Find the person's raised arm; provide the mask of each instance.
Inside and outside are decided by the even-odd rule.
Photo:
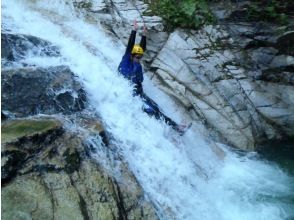
[[[145,24],[144,24],[143,28],[143,32],[142,37],[140,43],[140,45],[144,51],[145,53],[146,47],[146,42],[147,28]]]
[[[131,53],[132,50],[135,43],[136,34],[138,27],[137,21],[135,19],[134,22],[133,29],[129,38],[126,50],[125,54],[126,53]]]

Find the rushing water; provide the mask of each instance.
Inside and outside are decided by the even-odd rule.
[[[61,57],[57,58],[27,56],[22,62],[43,67],[61,65],[68,65],[79,78],[87,90],[91,104],[101,116],[108,130],[116,139],[115,143],[139,181],[148,196],[156,206],[163,219],[193,219],[253,220],[294,219],[294,187],[293,176],[286,174],[275,164],[260,159],[256,153],[244,154],[232,152],[228,147],[213,143],[197,132],[197,124],[184,137],[180,137],[163,123],[149,117],[141,111],[141,101],[137,98],[132,96],[128,82],[116,73],[116,69],[124,51],[124,47],[121,42],[115,42],[103,32],[102,28],[87,23],[81,16],[76,14],[71,3],[63,0],[31,1],[3,0],[2,5],[2,32],[33,35],[49,41],[60,48]],[[147,92],[156,91],[159,96],[158,103],[179,122],[183,116],[176,110],[175,105],[170,99],[153,86],[150,80],[146,79],[144,86]],[[219,152],[218,148],[225,152],[224,158]]]

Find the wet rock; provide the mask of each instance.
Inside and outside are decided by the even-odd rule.
[[[1,126],[1,141],[2,145],[1,152],[2,162],[1,166],[2,180],[2,184],[5,184],[15,177],[17,174],[17,172],[22,166],[31,156],[31,155],[39,153],[42,148],[43,147],[50,143],[51,140],[62,134],[63,130],[60,122],[55,120],[49,119],[37,119],[33,120],[20,119],[16,120],[11,120],[4,122]]]
[[[52,119],[38,119],[10,121],[2,127],[2,131],[5,135],[5,142],[2,141],[2,203],[1,215],[3,219],[17,219],[21,218],[42,219],[158,219],[153,204],[146,199],[140,186],[126,164],[120,161],[116,161],[119,167],[104,167],[102,162],[98,163],[85,153],[88,138],[91,133],[85,130],[69,131],[63,128],[61,133],[53,136],[49,131],[59,128],[62,122]],[[9,171],[12,166],[14,171],[13,178],[5,178],[4,174],[13,174]],[[12,158],[15,163],[7,163]],[[96,148],[98,149],[106,147],[102,145]],[[12,136],[16,138],[7,138]]]
[[[294,57],[292,56],[282,55],[281,55],[274,57],[274,58],[270,64],[269,66],[272,68],[279,68],[283,67],[292,66],[293,68],[294,64]]]
[[[18,116],[27,116],[41,113],[44,114],[50,114],[61,113],[68,114],[79,111],[85,108],[86,100],[85,92],[79,83],[75,79],[73,74],[66,66],[56,66],[58,67],[42,68],[35,68],[31,67],[18,69],[4,70],[2,71],[1,92],[2,101],[1,105],[3,110],[9,111],[12,113],[18,114]]]
[[[30,179],[26,177],[21,177],[11,184],[3,188],[4,189],[1,194],[3,199],[2,207],[1,212],[3,220],[4,219],[53,219],[54,213],[51,211],[54,209],[54,205],[52,201],[50,192],[42,183],[39,177],[35,176]]]
[[[275,57],[275,56],[278,52],[275,48],[269,47],[258,47],[260,48],[250,51],[249,55],[250,53],[252,60],[253,60],[258,63],[258,64],[261,68],[265,68],[269,66],[272,61]]]
[[[3,58],[9,61],[18,61],[24,58],[29,54],[31,55],[29,56],[59,56],[60,54],[58,47],[57,47],[53,45],[49,42],[39,38],[32,36],[28,35],[3,33],[1,35],[1,58]]]
[[[213,128],[231,144],[245,150],[253,149],[256,144],[268,138],[278,138],[294,135],[291,131],[294,126],[289,112],[293,111],[293,102],[291,97],[274,92],[277,88],[281,89],[281,85],[277,85],[274,89],[266,89],[267,83],[253,80],[250,78],[273,82],[275,76],[276,81],[289,85],[292,79],[291,56],[279,55],[276,48],[266,46],[247,48],[247,55],[238,58],[233,51],[221,45],[238,43],[230,40],[225,30],[219,27],[208,26],[195,33],[191,34],[178,30],[172,33],[167,42],[151,65],[160,79],[158,85],[183,104],[196,112],[195,120],[205,121],[209,128]],[[268,70],[283,70],[287,70],[276,75]],[[293,91],[291,87],[284,87],[285,91]],[[274,100],[268,99],[275,96]],[[289,122],[285,123],[287,117]],[[272,64],[274,68],[270,68]]]
[[[268,82],[279,83],[279,84],[290,85],[294,86],[294,67],[292,66],[286,66],[288,67],[275,68],[267,69],[263,71],[261,76],[260,79],[261,80]]]
[[[11,120],[4,122],[1,126],[1,142],[5,144],[6,143],[16,142],[20,139],[25,137],[27,139],[31,139],[35,136],[39,136],[46,133],[51,131],[52,130],[57,130],[61,128],[61,123],[55,120],[43,119],[30,120],[28,119],[13,119],[15,120]]]
[[[94,114],[95,115],[84,114],[83,112],[80,114],[76,114],[73,119],[77,123],[78,123],[80,127],[84,128],[92,135],[99,135],[101,138],[102,142],[105,146],[109,146],[109,138],[107,132],[99,120],[99,116]]]
[[[5,120],[9,118],[9,116],[6,112],[2,111],[1,112],[1,120]]]
[[[294,31],[288,31],[281,35],[277,40],[277,48],[278,48],[280,53],[289,55],[294,56]]]

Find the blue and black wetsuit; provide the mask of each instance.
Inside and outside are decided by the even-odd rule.
[[[137,96],[137,95],[141,97],[142,99],[150,108],[145,108],[143,109],[148,115],[153,116],[157,119],[162,119],[169,125],[176,130],[178,130],[178,125],[171,119],[162,113],[159,108],[157,104],[143,92],[142,83],[144,79],[143,74],[143,70],[141,64],[138,62],[134,62],[132,59],[132,55],[131,53],[135,43],[136,35],[136,31],[134,30],[133,29],[129,38],[127,47],[124,55],[119,65],[118,70],[124,77],[131,81],[134,86],[133,95]],[[145,52],[146,49],[146,36],[143,35],[140,42],[140,45]]]
[[[131,53],[135,43],[136,35],[136,31],[132,30],[128,43],[125,53],[119,65],[118,69],[120,73],[134,84],[134,95],[140,95],[143,93],[142,84],[144,78],[143,75],[143,70],[141,64],[138,62],[134,62],[132,59],[132,55]],[[142,47],[145,52],[146,48],[146,36],[143,35],[140,42],[140,46]]]

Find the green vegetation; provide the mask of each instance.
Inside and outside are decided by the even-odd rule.
[[[42,133],[60,126],[60,124],[58,121],[50,120],[13,120],[2,125],[1,128],[1,139],[2,143],[14,140],[16,140],[19,138],[26,136],[31,136],[40,133]]]
[[[215,2],[215,0],[145,0],[150,6],[149,11],[144,14],[149,15],[157,15],[163,18],[165,22],[165,26],[168,30],[172,30],[177,27],[193,29],[197,29],[205,24],[214,23],[216,19],[215,18],[208,5],[211,2]],[[237,17],[244,19],[248,21],[264,21],[281,24],[287,24],[289,16],[293,14],[292,10],[293,6],[292,0],[252,0],[243,8],[245,13],[236,14]]]
[[[196,29],[207,23],[212,23],[215,19],[208,6],[206,0],[153,0],[149,1],[151,12],[152,13],[163,18],[166,23],[167,30],[171,30],[177,27],[186,28],[192,28]]]
[[[66,164],[65,162],[65,171],[69,174],[73,173],[74,171],[79,169],[81,160],[79,153],[75,150],[68,149],[64,152],[63,156],[65,157]]]
[[[287,11],[290,7],[289,8],[290,1],[265,0],[261,1],[251,2],[249,6],[248,7],[248,15],[247,19],[251,21],[266,21],[278,23],[282,24],[286,24],[288,19],[287,12]]]

